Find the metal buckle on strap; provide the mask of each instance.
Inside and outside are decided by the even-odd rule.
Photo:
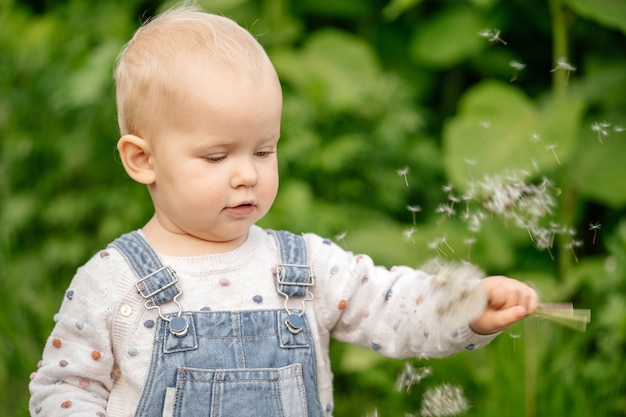
[[[307,265],[287,264],[277,264],[275,269],[276,283],[277,291],[285,297],[284,303],[284,307],[288,315],[285,325],[292,334],[298,334],[302,329],[304,325],[302,318],[305,312],[306,307],[305,302],[313,300],[313,294],[308,291],[308,287],[314,286],[315,282],[315,278],[311,267]],[[305,292],[301,296],[301,310],[291,310],[288,305],[289,299],[293,294],[290,295],[281,288],[282,285],[290,287],[305,287]],[[303,282],[284,280],[287,268],[302,268],[306,270],[307,275],[307,279]]]
[[[176,273],[174,269],[169,266],[164,266],[160,268],[140,279],[135,284],[137,291],[143,298],[148,300],[160,292],[174,285],[178,282],[178,278]],[[157,289],[150,293],[146,294],[141,284],[148,279],[153,276],[165,270],[167,270],[173,278],[173,280],[164,286]],[[180,295],[180,289],[178,293]]]
[[[307,265],[285,264],[277,264],[275,269],[277,288],[278,286],[278,292],[284,295],[287,295],[280,288],[281,285],[288,286],[295,286],[310,287],[314,286],[315,282],[315,278],[311,267]],[[286,268],[302,268],[306,270],[307,274],[307,280],[304,282],[296,282],[287,280],[283,280],[286,274]]]
[[[154,303],[153,297],[163,291],[175,285],[178,281],[178,277],[174,269],[169,266],[163,266],[142,278],[135,283],[135,286],[140,296],[146,300],[144,305],[147,310],[156,308],[159,316],[170,324],[170,331],[174,336],[182,337],[186,335],[190,324],[187,321],[182,315],[182,306],[177,299],[182,294],[182,290],[176,286],[177,292],[170,301],[173,301],[177,307],[177,313],[172,317],[167,317],[161,310],[159,305]],[[161,272],[166,270],[173,279],[165,285],[149,293],[147,293],[141,284],[156,274]]]

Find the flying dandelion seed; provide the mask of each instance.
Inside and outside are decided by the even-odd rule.
[[[546,149],[551,151],[553,154],[555,158],[558,165],[561,165],[561,163],[555,150],[556,148],[556,144],[551,144],[547,146]]]
[[[413,240],[413,236],[417,229],[413,227],[411,227],[411,228],[404,231],[403,230],[403,235],[405,238],[406,239],[411,241],[414,247],[416,247],[416,243],[414,239]]]
[[[594,122],[591,126],[591,130],[595,132],[596,132],[599,144],[603,144],[604,142],[603,138],[608,136],[609,134],[608,130],[611,126],[609,123],[605,122]]]
[[[411,212],[412,216],[412,221],[414,226],[416,223],[416,213],[421,211],[422,210],[420,206],[415,206],[407,205],[406,207],[409,212]]]
[[[441,218],[440,219],[437,223],[439,225],[444,222],[447,218],[453,217],[456,213],[455,209],[454,208],[454,203],[447,204],[443,203],[439,203],[434,211],[438,214],[442,214]]]
[[[467,238],[463,240],[463,243],[468,246],[467,256],[468,260],[470,259],[471,255],[471,250],[472,246],[476,243],[476,238],[472,238]]]
[[[439,256],[447,257],[448,255],[441,249],[440,244],[442,243],[440,238],[438,238],[434,240],[428,243],[427,242],[427,246],[430,250],[434,250]]]
[[[572,239],[572,240],[565,244],[564,249],[569,250],[572,254],[576,263],[579,261],[578,257],[576,253],[576,249],[582,246],[583,242],[580,240]]]
[[[592,244],[595,244],[597,235],[597,231],[601,229],[601,224],[599,223],[590,223],[589,226],[589,230],[593,231],[593,237]]]
[[[533,142],[537,143],[541,141],[541,136],[537,132],[533,132],[530,136],[530,140]]]
[[[432,375],[432,368],[428,367],[415,368],[408,362],[406,362],[404,368],[398,376],[396,380],[395,389],[399,392],[404,392],[409,395],[412,387],[412,386],[417,384],[423,379],[431,375]]]
[[[576,67],[567,62],[565,58],[563,57],[562,57],[557,60],[557,64],[556,65],[551,71],[551,72],[555,72],[558,70],[565,70],[566,72],[565,84],[567,84],[571,72],[575,72],[576,71]]]
[[[509,82],[513,82],[517,79],[519,72],[526,68],[526,64],[523,63],[519,61],[514,60],[509,62],[509,66],[513,68],[513,73],[509,81]]]
[[[464,397],[462,388],[460,387],[444,383],[440,386],[428,389],[423,395],[420,413],[423,416],[441,417],[444,416],[453,416],[461,414],[467,411],[470,407],[468,402]]]
[[[410,172],[410,168],[407,166],[405,166],[405,167],[396,171],[397,175],[399,176],[403,176],[404,178],[405,184],[407,188],[409,187],[408,178],[408,173]]]
[[[513,339],[513,350],[515,353],[516,347],[516,339],[518,339],[522,336],[519,334],[517,334],[509,332],[509,334],[508,334],[511,339]]]
[[[448,242],[447,236],[444,235],[444,236],[440,238],[440,243],[445,245],[452,253],[456,253],[454,249],[452,248]]]
[[[500,43],[504,45],[507,45],[507,41],[506,43],[500,36],[500,32],[501,33],[499,29],[485,29],[480,32],[479,33],[480,36],[487,39],[491,45],[492,44]]]
[[[347,231],[345,231],[335,236],[335,239],[340,242],[345,246],[345,239],[347,235]]]
[[[531,173],[525,170],[504,171],[498,175],[487,175],[480,179],[468,182],[467,190],[461,198],[465,203],[465,208],[458,217],[467,225],[468,230],[474,234],[480,231],[483,223],[488,219],[498,218],[507,223],[527,231],[531,241],[540,250],[546,250],[551,254],[555,234],[568,234],[573,239],[575,230],[565,228],[556,224],[549,224],[549,228],[545,226],[557,205],[556,196],[560,191],[549,179],[544,177],[538,183],[529,181]],[[450,214],[446,211],[450,208],[449,204],[437,206],[437,212],[442,214],[442,220]],[[441,249],[442,242],[437,242]]]
[[[487,132],[491,127],[491,122],[489,121],[479,121],[480,126],[483,128],[483,142],[485,142],[487,138]]]
[[[617,133],[621,133],[625,131],[626,131],[626,128],[622,127],[624,126],[617,125],[613,127],[613,131]]]

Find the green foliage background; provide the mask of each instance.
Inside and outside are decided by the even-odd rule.
[[[626,53],[626,3],[622,0],[200,0],[206,10],[230,16],[257,35],[271,56],[284,83],[285,110],[280,148],[281,190],[273,210],[262,226],[312,232],[331,237],[347,232],[341,243],[352,251],[369,253],[380,263],[417,265],[436,254],[427,244],[444,233],[456,252],[447,251],[448,258],[467,258],[465,225],[453,218],[443,222],[435,207],[447,199],[441,185],[450,184],[461,192],[469,178],[519,167],[551,178],[560,191],[559,206],[551,220],[574,227],[584,244],[571,253],[558,240],[550,254],[536,249],[526,233],[495,220],[483,229],[471,251],[471,260],[490,272],[532,281],[546,301],[573,301],[577,307],[592,309],[593,319],[587,332],[579,333],[530,318],[483,349],[440,360],[412,360],[414,366],[432,366],[434,374],[407,393],[394,391],[395,379],[404,364],[358,348],[334,343],[332,356],[336,383],[336,416],[364,416],[377,410],[380,416],[418,415],[421,393],[444,382],[461,386],[472,406],[467,416],[617,416],[626,414],[626,378],[623,354],[626,348],[626,163]],[[114,151],[117,138],[112,70],[116,55],[142,20],[168,5],[158,1],[122,0],[0,0],[0,337],[0,408],[4,415],[26,416],[28,376],[35,368],[63,294],[76,268],[113,238],[144,223],[152,212],[147,192],[126,177]],[[500,30],[501,43],[478,35],[485,29]],[[527,64],[513,81],[512,60]],[[576,70],[555,69],[563,56]],[[606,136],[591,128],[602,121],[608,124]],[[403,230],[416,227],[412,243],[403,237]],[[421,206],[414,223],[407,206]],[[408,167],[407,185],[398,170]]]

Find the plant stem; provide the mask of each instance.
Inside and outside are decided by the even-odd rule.
[[[553,48],[552,54],[554,66],[560,58],[567,58],[568,54],[568,47],[567,28],[562,4],[562,0],[549,0],[549,4],[552,22]],[[559,69],[553,72],[552,87],[554,97],[560,99],[564,99],[565,97],[567,82],[569,74],[564,69]]]
[[[536,405],[537,393],[537,361],[538,357],[537,352],[537,346],[536,327],[537,321],[529,318],[524,321],[524,352],[525,376],[524,405],[524,415],[527,417],[536,417],[537,413]]]

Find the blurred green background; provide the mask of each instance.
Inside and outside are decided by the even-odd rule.
[[[514,326],[486,348],[438,360],[410,360],[414,367],[432,366],[433,374],[405,393],[393,389],[405,361],[389,360],[363,349],[333,344],[337,416],[418,416],[423,392],[444,382],[460,386],[472,406],[466,416],[626,416],[626,374],[623,356],[626,346],[626,125],[626,1],[617,0],[206,0],[198,2],[207,10],[232,17],[256,35],[273,60],[284,84],[285,109],[280,150],[281,189],[273,210],[262,222],[262,226],[312,232],[338,239],[347,250],[370,253],[379,264],[417,266],[429,258],[470,259],[492,274],[505,274],[534,283],[545,301],[573,301],[576,307],[592,309],[592,323],[584,333],[532,318]],[[112,71],[116,55],[141,22],[168,5],[160,1],[124,0],[0,0],[0,373],[0,412],[12,416],[26,416],[29,375],[35,368],[63,294],[77,267],[116,236],[142,225],[152,213],[147,191],[127,178],[116,155],[117,130]],[[469,180],[515,168],[529,170],[538,182],[545,176],[553,181],[559,207],[541,221],[566,225],[576,232],[576,245],[559,235],[550,251],[537,249],[526,231],[495,217],[473,236],[458,215],[443,218],[436,207],[449,203],[445,184],[461,195]],[[430,243],[444,236],[446,246],[437,249]]]

